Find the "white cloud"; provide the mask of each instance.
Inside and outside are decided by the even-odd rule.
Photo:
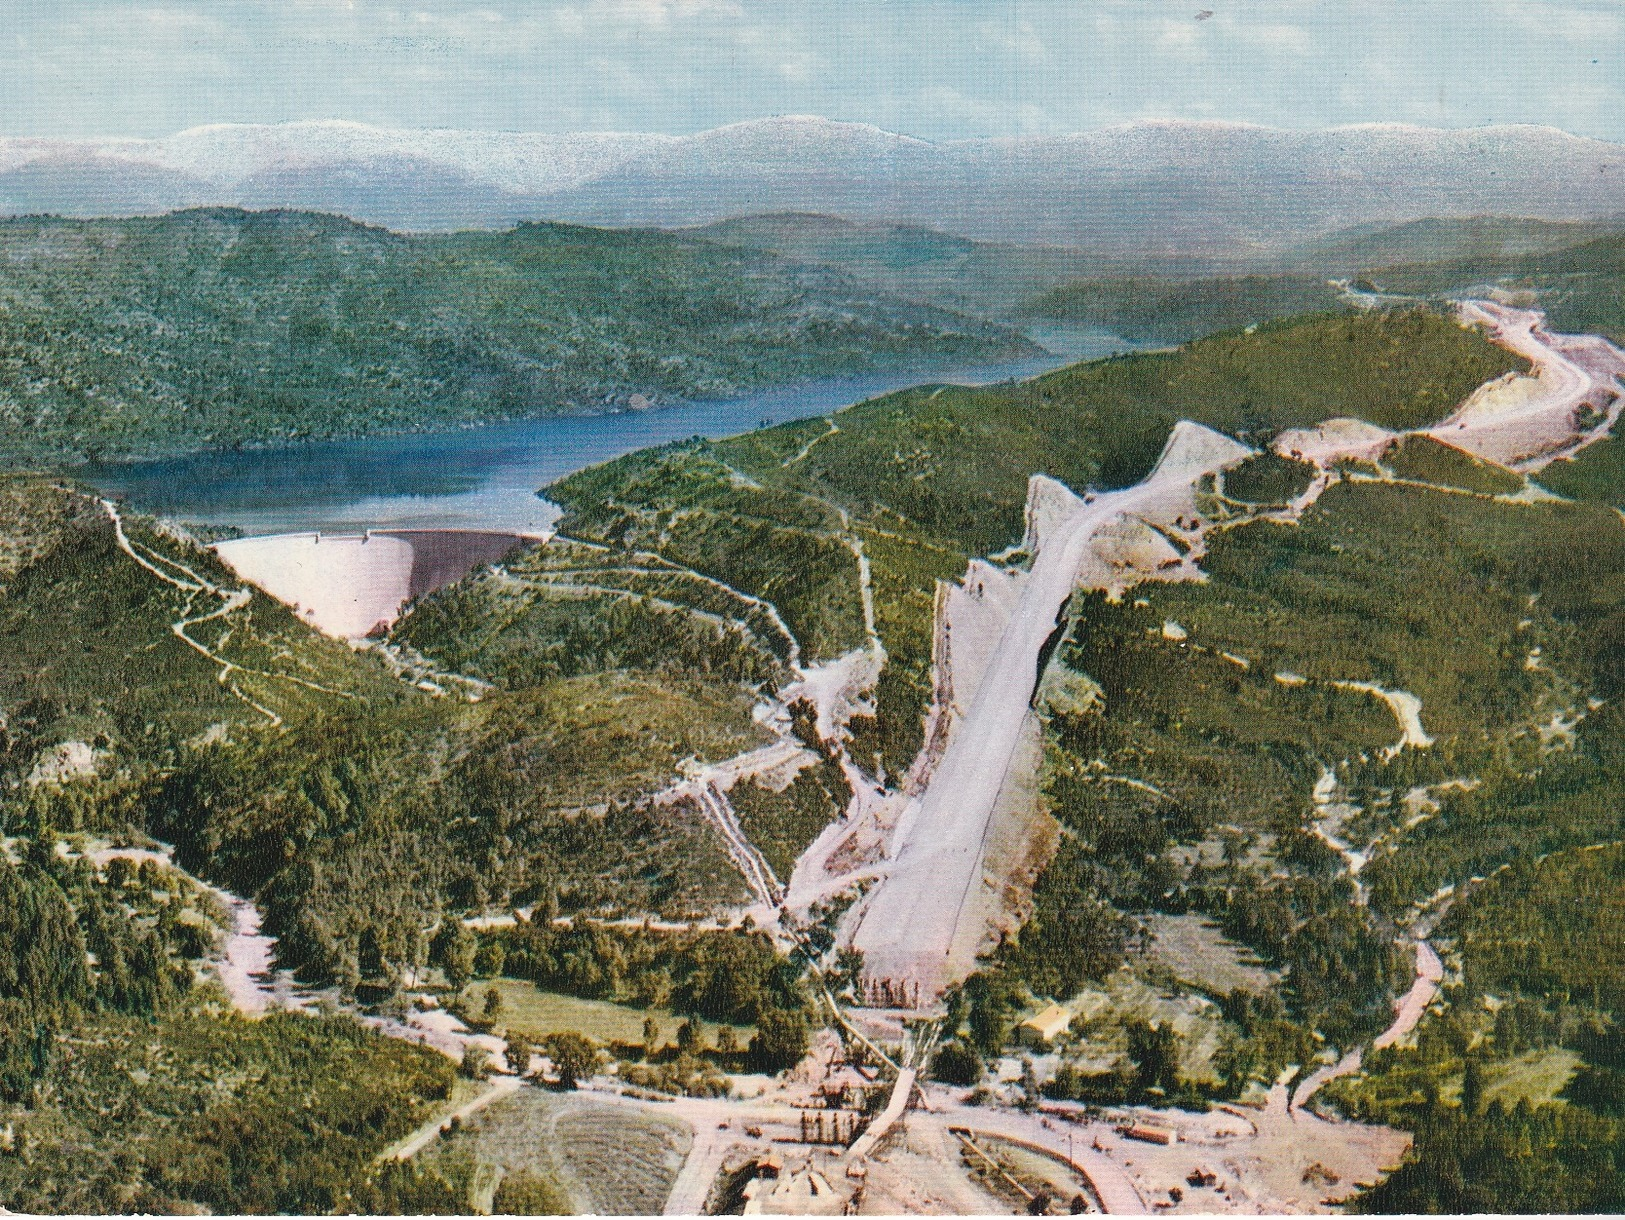
[[[1309,55],[1315,48],[1315,42],[1309,32],[1301,26],[1282,23],[1269,23],[1258,25],[1238,22],[1237,33],[1244,40],[1271,51],[1296,55]]]
[[[1204,32],[1198,24],[1191,20],[1184,21],[1165,19],[1159,22],[1154,37],[1154,44],[1158,50],[1184,60],[1197,60],[1207,57],[1208,51],[1204,39]]]
[[[1012,24],[984,21],[979,24],[978,33],[983,44],[1009,53],[1017,62],[1030,66],[1048,65],[1051,61],[1050,48],[1031,20],[1023,20]]]

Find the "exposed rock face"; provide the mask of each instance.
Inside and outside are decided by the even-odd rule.
[[[405,530],[356,534],[305,533],[244,538],[216,543],[213,550],[238,575],[289,606],[307,623],[326,634],[344,639],[358,639],[388,629],[408,602],[457,581],[479,566],[496,562],[539,540],[509,533],[441,530]]]

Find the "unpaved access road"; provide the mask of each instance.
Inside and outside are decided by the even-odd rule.
[[[1417,1026],[1429,1005],[1437,995],[1443,978],[1443,965],[1436,952],[1425,939],[1416,942],[1416,974],[1412,985],[1396,1005],[1394,1022],[1371,1042],[1372,1049],[1382,1049],[1409,1035]],[[1363,1061],[1363,1050],[1356,1048],[1345,1055],[1335,1064],[1323,1066],[1301,1082],[1291,1098],[1290,1107],[1294,1114],[1300,1111],[1321,1087],[1332,1080],[1352,1074],[1360,1069]]]
[[[1491,383],[1472,396],[1458,411],[1425,432],[1433,438],[1521,471],[1535,471],[1605,435],[1618,418],[1621,408],[1617,378],[1625,372],[1625,354],[1597,335],[1557,335],[1545,330],[1545,315],[1537,310],[1519,309],[1487,301],[1471,300],[1460,303],[1462,320],[1484,326],[1494,341],[1530,361],[1534,378],[1516,378],[1505,384]],[[1601,414],[1584,432],[1576,418],[1584,402]]]
[[[462,1122],[501,1098],[511,1095],[521,1087],[524,1082],[517,1076],[498,1076],[490,1079],[481,1093],[460,1107],[426,1123],[406,1139],[381,1155],[380,1159],[408,1160],[427,1145],[455,1120]]]
[[[976,1135],[991,1136],[1023,1144],[1063,1162],[1088,1181],[1103,1211],[1109,1214],[1146,1214],[1149,1209],[1123,1168],[1091,1144],[1091,1135],[1095,1127],[1102,1131],[1107,1129],[1103,1123],[1093,1127],[1067,1124],[1054,1128],[1038,1118],[1000,1108],[962,1105],[935,1094],[931,1098],[932,1111],[913,1111],[907,1120],[912,1124],[964,1128]]]

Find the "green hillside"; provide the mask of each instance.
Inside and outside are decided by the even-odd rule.
[[[554,895],[569,911],[704,913],[744,895],[743,884],[711,832],[693,810],[650,808],[645,799],[670,783],[682,758],[722,759],[765,740],[751,718],[754,687],[777,676],[783,662],[748,634],[717,634],[710,608],[656,637],[672,646],[653,651],[639,620],[626,624],[622,647],[572,656],[567,667],[512,648],[504,664],[456,657],[501,687],[476,703],[430,696],[396,678],[378,657],[316,635],[281,605],[257,594],[231,610],[226,595],[240,587],[207,550],[140,517],[122,521],[128,552],[96,502],[36,479],[12,477],[0,502],[17,554],[0,595],[0,706],[7,711],[0,763],[16,804],[64,831],[138,829],[172,842],[186,866],[260,900],[286,963],[320,980],[354,972],[364,935],[402,954],[447,905],[478,909]],[[153,571],[210,581],[221,593],[190,592]],[[578,614],[547,620],[555,628],[579,628]],[[677,628],[691,631],[686,652]]]
[[[1079,280],[1062,285],[1021,303],[1019,317],[1101,328],[1135,341],[1182,342],[1198,336],[1300,314],[1350,308],[1337,291],[1324,277],[1312,275],[1256,275],[1185,280],[1142,277]]]
[[[877,754],[894,775],[909,763],[919,746],[920,718],[929,694],[930,614],[935,580],[957,577],[970,557],[998,551],[1019,540],[1028,476],[1042,471],[1075,488],[1125,486],[1149,472],[1174,422],[1185,417],[1253,438],[1336,415],[1356,415],[1390,427],[1410,427],[1441,417],[1476,386],[1521,362],[1438,314],[1413,312],[1305,319],[1200,341],[1176,352],[1132,356],[1078,365],[1020,384],[984,388],[922,387],[852,406],[832,416],[761,430],[718,443],[691,442],[645,451],[572,475],[546,492],[567,509],[563,533],[625,551],[651,551],[776,603],[809,659],[826,659],[862,643],[855,556],[860,545],[871,567],[877,626],[890,658],[880,680],[875,721],[858,721],[859,752],[866,761]]]
[[[0,462],[10,465],[163,453],[303,438],[450,427],[477,421],[624,407],[637,396],[654,403],[734,394],[753,387],[872,369],[1000,360],[1033,350],[1013,331],[878,293],[832,271],[672,234],[533,224],[502,232],[406,236],[326,215],[215,209],[145,219],[77,221],[33,217],[0,221]]]
[[[1377,268],[1448,261],[1479,262],[1543,254],[1576,246],[1625,228],[1625,222],[1557,221],[1521,217],[1477,216],[1424,218],[1397,224],[1372,224],[1341,230],[1291,249],[1278,257],[1281,264],[1329,275],[1354,275]]]
[[[769,252],[798,262],[830,267],[888,293],[950,309],[997,317],[1008,316],[1020,302],[1066,280],[1123,270],[1120,260],[1107,260],[1085,250],[977,241],[919,226],[858,223],[837,217],[814,214],[785,213],[725,220],[682,232],[728,247]]]
[[[51,825],[19,819],[8,809],[8,843],[21,859],[0,856],[0,1117],[6,1136],[0,1163],[0,1198],[9,1209],[38,1213],[326,1213],[352,1206],[410,1207],[393,1174],[374,1182],[372,1160],[387,1144],[417,1126],[451,1090],[453,1065],[425,1048],[383,1038],[347,1018],[279,1014],[254,1022],[223,1013],[223,996],[203,975],[201,959],[217,950],[220,914],[213,900],[182,874],[148,860],[111,859],[99,864],[71,844],[59,852]]]
[[[1397,1173],[1364,1196],[1362,1210],[1384,1213],[1552,1212],[1615,1212],[1625,1197],[1625,1114],[1620,1101],[1625,1063],[1617,922],[1625,894],[1625,854],[1617,842],[1559,851],[1542,859],[1525,857],[1463,894],[1441,926],[1438,940],[1460,957],[1464,975],[1445,1014],[1426,1025],[1414,1046],[1391,1048],[1371,1057],[1366,1074],[1331,1087],[1339,1108],[1360,1119],[1401,1124],[1416,1131],[1417,1144]]]
[[[338,1016],[239,1021],[202,977],[220,914],[179,872],[86,864],[90,842],[172,842],[180,867],[255,900],[279,957],[346,1011],[400,1012],[409,977],[505,977],[508,996],[524,987],[758,1029],[759,1043],[611,1047],[639,1088],[725,1090],[719,1071],[785,1066],[806,1046],[806,985],[760,929],[668,929],[748,903],[749,889],[697,804],[669,790],[679,771],[764,744],[756,709],[802,665],[862,647],[871,625],[888,654],[870,711],[852,720],[849,755],[862,771],[894,781],[918,754],[929,693],[934,586],[1020,540],[1028,477],[1043,471],[1082,491],[1142,479],[1176,421],[1189,418],[1261,445],[1277,430],[1350,414],[1397,430],[1428,423],[1521,361],[1439,312],[1415,309],[1299,317],[995,387],[918,386],[809,421],[631,453],[546,489],[566,510],[560,538],[418,600],[387,640],[453,694],[400,681],[380,655],[327,641],[237,581],[186,534],[29,475],[0,480],[0,818],[0,1115],[28,1155],[0,1151],[0,1202],[13,1209],[454,1210],[468,1206],[448,1139],[439,1176],[373,1168],[373,1156],[447,1098],[448,1064]],[[1608,505],[1497,500],[1516,480],[1447,447],[1405,443],[1369,473],[1341,478],[1296,522],[1250,520],[1240,501],[1275,504],[1305,487],[1304,465],[1254,457],[1223,481],[1236,515],[1207,539],[1202,580],[1073,597],[1044,682],[1089,699],[1041,699],[1043,802],[1060,831],[1036,878],[1030,917],[949,1003],[949,1043],[975,1059],[1004,1052],[1018,1014],[1093,985],[1143,989],[1148,1006],[1183,1005],[1182,1033],[1118,1013],[1081,1024],[1048,1093],[1089,1102],[1208,1105],[1355,1045],[1386,1025],[1412,964],[1395,936],[1418,904],[1450,885],[1462,899],[1439,935],[1464,947],[1468,993],[1422,1024],[1417,1049],[1381,1056],[1325,1096],[1341,1109],[1410,1127],[1424,1150],[1543,1138],[1541,1164],[1564,1165],[1608,1122],[1616,1010],[1602,919],[1537,919],[1542,887],[1612,910],[1613,862],[1551,863],[1620,835],[1618,697],[1625,688],[1625,528]],[[782,874],[852,795],[850,771],[829,751],[781,792],[746,782],[733,792],[741,826]],[[1225,994],[1140,954],[1155,920],[1208,928],[1259,982]],[[1471,1047],[1483,1054],[1484,1089],[1504,1094],[1584,1065],[1554,1110],[1446,1113]],[[1407,1170],[1366,1203],[1510,1205],[1527,1197],[1503,1180],[1485,1197],[1452,1194]],[[1402,727],[1367,684],[1415,696],[1431,747],[1396,749]],[[473,936],[460,918],[518,908],[537,915]],[[1334,818],[1311,795],[1329,772],[1345,809]],[[796,732],[811,743],[805,704],[789,709]]]
[[[1383,289],[1411,294],[1446,294],[1490,286],[1527,293],[1545,311],[1554,330],[1573,332],[1599,332],[1618,338],[1625,336],[1625,234],[1613,233],[1570,248],[1514,258],[1451,261],[1390,268],[1372,274]]]
[[[1619,223],[1555,222],[1493,217],[1425,219],[1397,226],[1370,226],[1344,232],[1268,258],[1253,273],[1214,276],[1155,268],[1131,276],[1078,278],[1038,293],[1019,304],[1014,317],[1102,328],[1130,339],[1173,342],[1316,310],[1349,309],[1353,305],[1330,280],[1353,279],[1357,287],[1379,290],[1401,305],[1499,288],[1527,291],[1560,330],[1625,334],[1625,236]]]

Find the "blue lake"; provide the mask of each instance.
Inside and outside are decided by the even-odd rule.
[[[373,528],[476,528],[530,532],[548,528],[559,513],[536,493],[539,488],[572,472],[640,448],[699,435],[718,439],[762,425],[821,415],[866,398],[921,383],[985,384],[1030,376],[1071,361],[1128,349],[1131,345],[1111,335],[1073,337],[1065,356],[1054,355],[1013,363],[925,373],[895,372],[828,380],[756,393],[739,399],[689,404],[637,413],[550,417],[441,432],[306,443],[287,447],[197,454],[181,458],[83,467],[76,476],[148,513],[238,529],[247,534]]]

